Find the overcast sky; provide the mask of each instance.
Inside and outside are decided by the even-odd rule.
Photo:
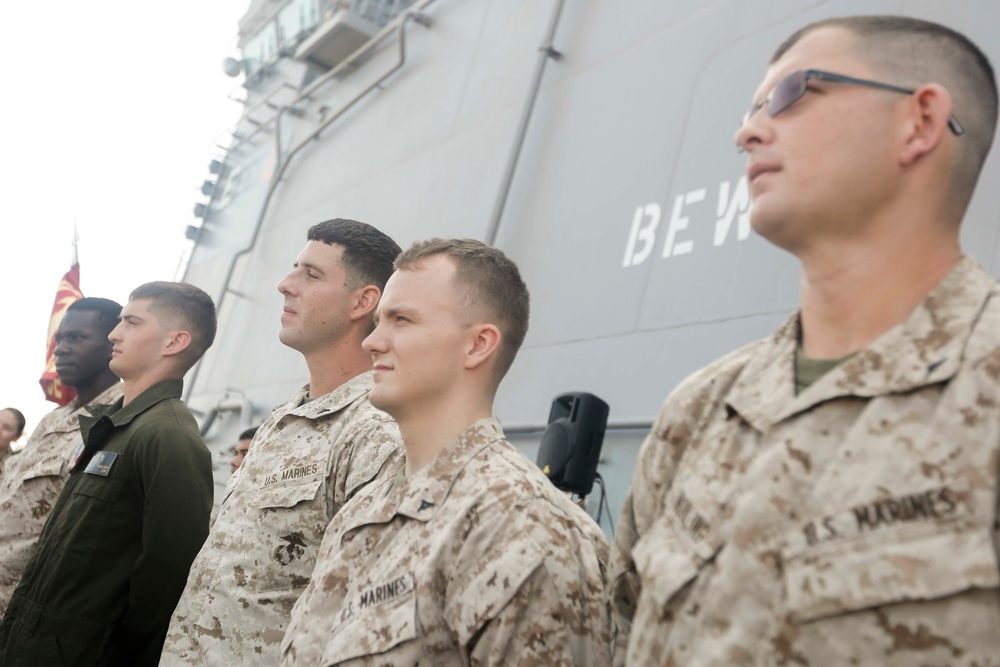
[[[0,117],[4,131],[0,209],[3,214],[0,261],[0,301],[3,305],[3,358],[0,376],[0,407],[14,406],[24,411],[29,423],[22,444],[39,418],[56,405],[45,401],[37,382],[44,366],[48,320],[58,282],[70,265],[74,220],[78,230],[83,294],[124,301],[133,287],[152,280],[173,280],[187,242],[183,236],[207,174],[213,143],[239,116],[240,105],[227,97],[238,90],[240,81],[224,76],[220,61],[236,54],[237,25],[250,0],[176,0],[161,5],[122,0],[19,2],[4,9],[7,28],[0,49],[5,69]]]

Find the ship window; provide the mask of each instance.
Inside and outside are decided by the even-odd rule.
[[[243,57],[246,74],[250,76],[264,65],[274,60],[278,50],[278,43],[275,23],[271,22],[266,25],[259,33],[247,41],[243,49]]]
[[[414,4],[415,0],[351,0],[351,11],[357,15],[374,24],[383,27],[403,10]]]
[[[283,47],[296,45],[303,33],[319,24],[321,0],[291,0],[291,2],[279,12],[277,19],[279,38],[279,42]]]

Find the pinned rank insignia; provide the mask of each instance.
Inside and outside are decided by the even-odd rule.
[[[74,450],[70,460],[69,470],[73,470],[76,466],[85,449],[85,444],[83,440],[81,440]]]
[[[98,451],[91,459],[84,472],[88,474],[92,474],[107,477],[115,460],[118,458],[118,452]]]

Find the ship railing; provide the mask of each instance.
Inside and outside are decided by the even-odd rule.
[[[222,313],[224,303],[229,293],[236,293],[230,285],[238,262],[245,256],[252,252],[256,244],[273,195],[286,169],[299,152],[318,137],[322,132],[341,117],[357,103],[379,87],[390,77],[404,67],[406,60],[406,24],[411,21],[429,27],[433,21],[422,11],[437,0],[418,0],[414,5],[381,30],[340,64],[314,81],[292,102],[280,108],[274,116],[255,128],[251,134],[239,141],[241,145],[270,125],[275,124],[274,140],[277,163],[247,245],[233,254],[222,282],[222,290],[215,300],[217,312]],[[283,156],[280,138],[280,122],[284,114],[300,115],[299,105],[310,100],[317,90],[356,62],[392,34],[398,35],[399,53],[397,62],[382,74],[372,83],[340,107],[338,111],[324,118],[316,128]],[[193,368],[186,389],[185,400],[189,400],[196,388],[197,379],[204,364],[203,358]],[[187,265],[185,261],[183,274],[186,278]]]
[[[275,121],[281,108],[296,108],[301,104],[311,101],[312,94],[335,77],[356,64],[358,60],[386,38],[397,31],[398,19],[401,13],[416,4],[417,0],[351,0],[349,5],[342,0],[330,0],[323,12],[326,21],[339,11],[348,11],[381,28],[375,35],[338,65],[315,80],[292,101],[283,105],[274,104],[273,97],[283,89],[299,90],[289,82],[283,82],[260,101],[244,112],[240,120],[220,135],[214,145],[227,152],[235,151],[269,128]],[[254,113],[263,109],[268,109],[275,112],[263,120],[254,118]],[[253,126],[247,134],[239,132],[248,123]],[[279,57],[285,57],[291,49],[283,48],[279,53]],[[232,140],[229,146],[222,145],[228,135]],[[247,102],[231,95],[231,100]]]
[[[504,436],[511,438],[520,437],[538,437],[544,434],[550,424],[540,422],[530,423],[521,423],[503,424]],[[653,421],[648,419],[613,419],[607,421],[606,432],[637,432],[646,433],[652,429]]]
[[[351,0],[350,11],[356,15],[380,27],[384,27],[401,12],[414,4],[415,0]]]
[[[265,125],[270,123],[284,104],[275,99],[282,93],[289,95],[288,90],[293,94],[298,94],[298,88],[290,83],[282,82],[255,104],[244,111],[239,120],[222,133],[212,142],[215,148],[221,149],[225,154],[233,150],[252,136]],[[275,112],[272,116],[262,121],[255,118],[253,114],[266,109]],[[239,131],[247,125],[253,126],[249,133],[245,135]],[[241,100],[230,97],[235,101],[246,104],[246,100]],[[225,143],[228,138],[229,144]]]

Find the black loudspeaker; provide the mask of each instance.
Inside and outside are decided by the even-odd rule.
[[[575,493],[581,497],[587,496],[592,490],[602,447],[609,413],[609,405],[594,395],[583,392],[574,392],[561,395],[555,398],[552,404],[547,428],[542,439],[536,463],[558,488]]]

